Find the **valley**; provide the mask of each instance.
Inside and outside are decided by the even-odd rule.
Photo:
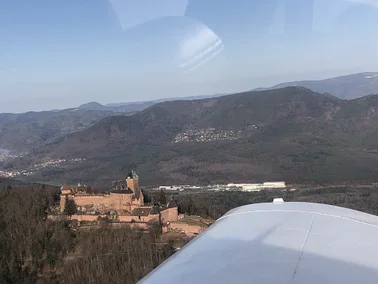
[[[55,141],[41,144],[26,155],[2,163],[1,170],[4,176],[18,176],[26,181],[60,183],[68,182],[73,183],[86,182],[100,186],[115,180],[125,169],[134,168],[144,176],[143,183],[147,186],[166,184],[190,184],[194,185],[225,184],[232,182],[247,183],[256,183],[268,180],[284,180],[290,182],[336,183],[342,181],[375,181],[378,174],[377,148],[378,144],[378,96],[372,95],[352,100],[344,100],[325,94],[317,93],[302,87],[288,87],[263,91],[256,91],[199,100],[161,102],[133,115],[110,115],[78,132],[70,133]]]
[[[378,145],[378,96],[369,94],[378,91],[375,73],[368,72],[316,81],[304,81],[280,84],[271,88],[229,95],[183,98],[176,100],[164,99],[147,102],[102,105],[94,102],[83,105],[75,109],[17,114],[0,114],[0,147],[12,151],[0,151],[0,176],[18,178],[25,181],[58,183],[65,182],[88,182],[101,185],[111,182],[125,169],[134,168],[145,177],[145,184],[151,186],[163,184],[183,184],[204,185],[213,183],[226,184],[232,182],[260,182],[266,180],[311,181],[332,183],[342,181],[347,177],[351,180],[374,181],[378,175],[377,149]],[[359,86],[357,91],[349,86]]]

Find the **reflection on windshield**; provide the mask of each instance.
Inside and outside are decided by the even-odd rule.
[[[55,2],[35,1],[32,6],[29,2],[8,2],[2,10],[0,21],[2,44],[0,52],[2,78],[0,84],[0,92],[14,94],[13,98],[1,99],[5,108],[16,111],[15,101],[26,100],[34,110],[43,103],[57,109],[56,104],[64,108],[73,106],[74,98],[80,98],[75,105],[101,99],[102,93],[106,91],[114,102],[132,100],[131,94],[143,100],[152,99],[152,92],[166,96],[186,96],[236,92],[288,81],[310,78],[316,79],[374,69],[373,62],[378,61],[376,50],[378,46],[375,28],[378,24],[378,10],[376,1],[348,0],[265,0],[215,1],[185,0],[143,1],[98,0],[94,1],[66,1],[64,5]],[[37,94],[31,94],[35,84],[40,86]],[[27,100],[31,96],[36,96],[37,100]],[[17,32],[9,33],[11,27]],[[73,99],[67,101],[66,95]]]

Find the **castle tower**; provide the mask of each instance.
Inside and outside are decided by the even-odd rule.
[[[131,170],[127,177],[126,181],[127,185],[127,188],[130,188],[134,194],[133,205],[136,206],[140,206],[144,205],[144,197],[142,192],[139,187],[139,178],[135,171]]]
[[[131,170],[128,175],[126,179],[127,187],[129,188],[135,193],[139,192],[139,178],[135,171]]]
[[[69,197],[71,197],[72,193],[72,189],[70,188],[65,184],[65,185],[61,187],[60,202],[60,211],[63,212],[65,207],[66,198]]]

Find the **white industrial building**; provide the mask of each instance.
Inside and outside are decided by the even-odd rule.
[[[231,183],[227,185],[227,187],[228,189],[237,188],[241,189],[243,191],[260,191],[264,189],[281,189],[286,188],[286,186],[285,182],[280,181],[278,182],[266,182],[262,183],[246,184],[237,184]]]
[[[181,185],[171,185],[173,186],[168,185],[166,186],[159,186],[156,190],[173,191],[193,190],[198,190],[204,188],[199,186]]]
[[[181,186],[159,186],[158,190],[171,191],[179,191],[183,190],[183,187]]]
[[[264,182],[263,185],[264,188],[274,188],[279,189],[286,188],[286,186],[285,182],[281,181],[277,182]]]
[[[177,185],[171,185],[160,186],[154,189],[156,190],[173,191],[194,190],[198,190],[202,189],[207,190],[233,190],[253,192],[257,192],[266,189],[286,189],[286,184],[282,180],[277,182],[252,183],[251,184],[247,183],[230,183],[226,185],[217,185],[203,186]]]

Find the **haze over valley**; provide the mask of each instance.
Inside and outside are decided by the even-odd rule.
[[[145,185],[172,184],[200,184],[276,180],[330,182],[344,181],[346,176],[351,180],[374,180],[377,173],[376,148],[378,96],[369,94],[378,89],[375,73],[362,73],[319,81],[314,84],[323,88],[324,93],[318,93],[306,88],[307,81],[282,84],[265,91],[254,91],[223,96],[217,95],[199,99],[148,102],[140,104],[124,104],[108,106],[92,103],[74,109],[50,112],[18,114],[1,114],[0,126],[1,147],[19,153],[22,157],[3,159],[1,171],[3,175],[32,181],[58,183],[89,182],[103,184],[116,179],[125,169],[134,168],[146,176]],[[347,101],[340,93],[352,81],[359,89]],[[294,84],[298,87],[286,87]]]

